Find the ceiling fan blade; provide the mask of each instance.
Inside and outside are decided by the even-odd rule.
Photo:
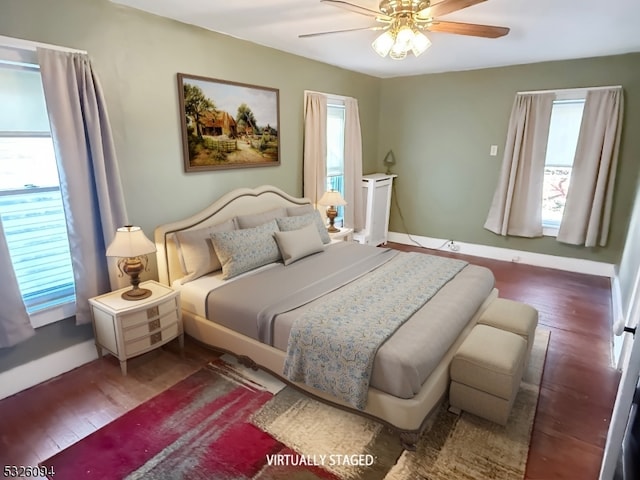
[[[445,0],[434,4],[427,8],[418,12],[418,18],[430,18],[438,17],[455,12],[486,1],[487,0]]]
[[[300,38],[308,38],[326,35],[344,33],[356,31],[369,30],[373,31],[380,30],[384,30],[388,28],[387,26],[373,26],[371,27],[363,27],[341,30],[329,31],[313,33],[305,34],[301,34],[297,36]]]
[[[348,10],[359,14],[364,15],[371,17],[384,16],[380,11],[374,10],[345,1],[341,0],[320,0],[320,2],[328,4]]]
[[[439,32],[456,34],[488,38],[498,38],[506,35],[509,33],[510,29],[506,27],[493,26],[454,22],[440,21],[436,21],[428,27],[428,30],[434,32]]]

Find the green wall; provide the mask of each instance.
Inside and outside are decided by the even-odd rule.
[[[389,148],[394,151],[397,162],[392,171],[399,175],[395,182],[396,193],[408,233],[429,237],[451,239],[463,242],[614,263],[619,262],[624,244],[639,171],[640,138],[637,134],[640,129],[640,53],[626,55],[546,63],[389,79],[382,80],[377,168],[382,169],[382,159]],[[606,248],[588,248],[564,245],[551,238],[529,239],[498,236],[483,228],[499,175],[510,112],[516,91],[524,91],[599,86],[604,85],[623,85],[625,94],[625,113],[610,239]],[[390,230],[406,232],[394,206],[392,210]],[[490,145],[499,145],[498,157],[489,156]]]
[[[104,0],[3,0],[0,21],[0,34],[80,49],[88,52],[103,86],[114,134],[130,221],[141,226],[149,236],[158,224],[182,218],[236,187],[273,184],[294,195],[302,193],[302,136],[303,92],[307,89],[357,97],[361,106],[364,156],[375,157],[379,88],[379,79],[355,73],[114,4]],[[176,77],[177,72],[278,88],[280,96],[281,166],[186,174],[183,169]]]
[[[375,162],[379,104],[379,79],[341,69],[110,3],[106,0],[2,0],[0,11],[0,35],[74,48],[88,52],[102,84],[112,126],[130,222],[140,225],[151,239],[155,226],[182,218],[193,213],[234,188],[267,184],[275,185],[293,195],[302,195],[303,109],[304,89],[355,97],[359,100],[363,138],[363,155]],[[178,72],[277,88],[280,98],[281,166],[254,168],[210,172],[184,173],[176,76]],[[67,328],[48,326],[40,329],[32,340],[8,349],[0,349],[0,372],[91,338],[85,327],[70,335]],[[62,323],[72,326],[72,318]]]

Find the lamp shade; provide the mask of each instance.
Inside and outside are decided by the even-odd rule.
[[[129,258],[136,257],[152,253],[156,251],[156,247],[145,235],[141,228],[137,226],[132,226],[128,225],[117,229],[114,239],[108,247],[106,251],[106,256],[111,257],[116,257]]]
[[[413,38],[412,43],[412,51],[416,57],[417,57],[423,53],[431,46],[431,42],[425,35],[420,32],[416,32]]]
[[[386,31],[378,37],[376,39],[372,44],[373,49],[382,57],[384,57],[388,54],[392,47],[395,41],[394,35],[390,31]]]
[[[346,201],[343,198],[339,192],[334,190],[330,190],[325,192],[318,202],[319,205],[328,206],[342,206],[347,205]]]

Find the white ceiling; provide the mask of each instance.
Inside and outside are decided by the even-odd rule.
[[[379,57],[369,46],[380,32],[366,30],[300,39],[299,34],[370,26],[376,23],[365,16],[315,0],[111,0],[114,2],[280,50],[351,70],[383,78],[557,60],[617,54],[640,51],[640,0],[489,0],[440,18],[444,20],[510,27],[511,31],[505,38],[489,39],[433,32],[428,34],[432,42],[432,47],[417,59],[409,54],[405,60],[399,61]],[[356,4],[377,10],[378,0],[352,0]]]

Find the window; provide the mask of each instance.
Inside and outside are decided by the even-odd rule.
[[[586,91],[571,94],[568,99],[559,96],[553,103],[545,163],[542,208],[542,221],[545,235],[556,236],[558,231],[562,218],[571,175],[572,167],[577,145],[586,95]]]
[[[327,160],[326,164],[327,190],[335,190],[340,192],[343,197],[345,196],[344,187],[344,164],[345,108],[344,103],[339,103],[333,100],[327,104]],[[336,225],[343,225],[344,213],[344,206],[337,207],[338,214],[336,218]]]
[[[3,50],[0,48],[0,214],[12,261],[24,302],[35,328],[75,314],[75,293],[68,238],[56,162],[38,66],[28,63],[3,60]]]

